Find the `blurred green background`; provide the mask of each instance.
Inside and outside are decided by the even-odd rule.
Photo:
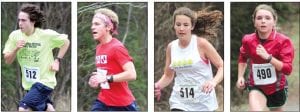
[[[97,43],[93,38],[91,34],[91,23],[93,15],[95,10],[101,8],[108,8],[116,12],[119,18],[119,28],[118,30],[119,34],[116,38],[120,40],[125,46],[128,50],[130,55],[133,57],[134,61],[135,68],[137,73],[137,80],[133,81],[129,81],[129,86],[136,99],[136,101],[141,111],[147,111],[148,100],[147,99],[147,84],[148,78],[147,71],[148,59],[147,54],[148,46],[147,41],[148,43],[148,23],[147,25],[148,16],[147,3],[140,3],[136,2],[132,3],[127,3],[123,2],[119,3],[106,2],[98,3],[83,3],[78,3],[77,15],[78,19],[77,32],[77,40],[78,44],[77,48],[78,56],[77,55],[78,63],[77,67],[78,72],[78,76],[77,83],[78,87],[77,98],[77,104],[78,111],[86,111],[90,110],[93,102],[96,98],[99,91],[99,89],[94,89],[90,88],[87,82],[89,78],[89,76],[95,68],[95,48]]]
[[[154,68],[154,82],[158,81],[162,76],[164,71],[167,45],[173,40],[177,39],[176,35],[173,28],[173,13],[177,8],[182,7],[187,7],[194,11],[201,11],[205,10],[210,11],[219,10],[224,16],[224,6],[223,2],[169,2],[171,3],[165,2],[156,2],[154,5]],[[194,33],[198,35],[203,35],[214,47],[217,51],[220,56],[224,59],[224,40],[223,19],[221,19],[219,27],[212,27],[210,23],[202,24],[203,26],[199,25],[199,27],[195,27]],[[162,95],[160,101],[154,100],[154,111],[169,111],[170,109],[169,102],[169,98],[171,94],[174,81],[162,90]],[[224,86],[223,81],[215,87],[219,107],[216,111],[224,111],[223,107],[224,101],[223,103],[224,96],[223,98],[224,93],[223,86]],[[211,36],[205,35],[200,31],[204,26],[206,29],[215,31],[216,36]],[[212,65],[214,74],[215,76],[216,71],[215,67]]]
[[[295,55],[293,65],[293,71],[290,76],[287,77],[289,86],[288,93],[288,99],[284,107],[284,111],[299,111],[299,23],[300,3],[291,3],[293,2],[287,3],[279,2],[275,3],[271,2],[263,3],[264,2],[258,3],[245,3],[247,2],[240,3],[236,2],[232,2],[231,5],[231,16],[230,14],[231,22],[231,52],[231,107],[231,111],[248,111],[248,94],[246,91],[242,92],[238,91],[235,85],[237,80],[237,62],[239,54],[239,49],[241,45],[241,42],[243,35],[253,33],[255,29],[254,28],[251,16],[256,6],[260,4],[266,4],[270,5],[277,11],[278,15],[277,27],[277,31],[286,35],[292,39],[294,45],[295,51]],[[244,76],[247,77],[247,75]],[[244,73],[247,74],[249,73]]]
[[[16,58],[14,63],[10,65],[5,64],[2,52],[4,48],[5,43],[7,40],[10,33],[14,30],[16,30],[18,25],[17,20],[18,11],[21,5],[26,2],[2,2],[1,5],[1,66],[1,111],[17,111],[18,107],[19,100],[22,99],[25,93],[21,87],[21,72]],[[43,25],[42,28],[55,30],[59,33],[63,33],[68,35],[70,42],[72,38],[71,31],[71,2],[32,2],[37,5],[44,11],[46,21]],[[60,64],[60,68],[59,73],[58,71],[56,75],[57,81],[57,85],[53,91],[51,99],[53,100],[55,109],[58,111],[70,111],[71,107],[71,72],[71,43],[68,51],[65,55],[63,60]],[[58,52],[58,49],[54,49],[54,56],[56,56]]]

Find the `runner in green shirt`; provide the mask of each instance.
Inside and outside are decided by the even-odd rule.
[[[9,36],[9,38],[6,42],[5,47],[3,52],[5,61],[7,64],[11,64],[14,60],[16,56],[19,62],[22,72],[22,87],[28,91],[24,97],[19,103],[19,111],[26,111],[30,110],[39,111],[54,111],[54,109],[49,98],[49,96],[53,90],[56,85],[56,81],[55,74],[59,69],[59,64],[61,60],[65,54],[69,46],[68,36],[64,34],[60,34],[55,31],[47,29],[48,30],[40,29],[41,26],[44,21],[44,17],[42,12],[38,6],[30,4],[24,4],[21,8],[18,15],[18,21],[19,29],[12,32]],[[60,48],[57,56],[54,59],[52,51],[55,48]]]

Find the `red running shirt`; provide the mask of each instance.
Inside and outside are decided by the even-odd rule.
[[[287,89],[287,83],[286,76],[284,75],[288,75],[291,74],[292,68],[292,62],[294,58],[294,49],[291,40],[286,36],[282,34],[275,31],[272,31],[272,32],[266,41],[262,43],[259,38],[257,34],[255,33],[245,35],[242,40],[242,45],[240,48],[239,60],[237,61],[240,63],[246,63],[249,58],[250,60],[250,73],[248,82],[248,86],[255,86],[254,82],[253,78],[252,65],[253,64],[263,64],[268,63],[268,62],[256,54],[256,48],[260,43],[265,48],[267,52],[273,56],[273,58],[275,58],[279,60],[283,63],[283,66],[281,71],[276,70],[277,78],[276,82],[271,84],[263,85],[256,86],[257,87],[261,89],[264,93],[268,95],[273,93],[286,87]]]
[[[127,50],[124,46],[120,41],[115,38],[111,38],[113,39],[108,43],[101,45],[97,45],[96,50],[96,54],[95,63],[97,68],[99,68],[107,70],[107,74],[110,75],[114,75],[120,73],[124,71],[122,67],[125,63],[133,61],[131,55],[130,57]],[[110,89],[101,89],[98,95],[97,99],[105,103],[106,105],[111,106],[127,106],[131,104],[135,99],[130,90],[127,82],[111,82],[113,83],[109,83]]]

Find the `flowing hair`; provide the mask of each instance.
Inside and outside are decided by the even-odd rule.
[[[197,35],[201,37],[208,38],[216,38],[220,35],[217,35],[221,33],[222,29],[223,16],[222,12],[218,10],[210,11],[208,10],[212,7],[209,7],[199,11],[194,12],[196,13],[196,18],[197,18],[194,29],[192,32]]]

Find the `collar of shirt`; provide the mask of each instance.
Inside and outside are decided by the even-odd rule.
[[[260,43],[264,43],[268,41],[274,40],[276,36],[276,30],[272,30],[272,31],[268,37],[267,39],[260,39],[258,34],[256,30],[255,34],[256,40],[257,41]]]

